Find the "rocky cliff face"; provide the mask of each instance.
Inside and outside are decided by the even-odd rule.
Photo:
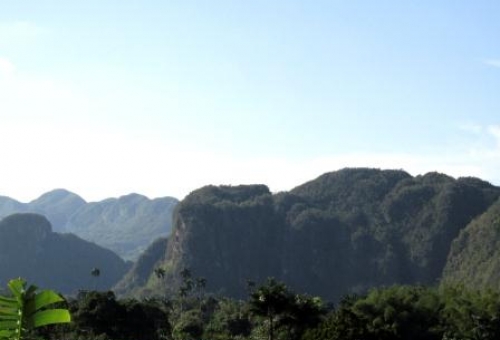
[[[139,290],[141,294],[147,296],[155,293],[148,287],[148,279],[151,280],[153,285],[155,284],[161,287],[163,282],[163,278],[159,278],[151,275],[155,270],[161,266],[161,262],[164,261],[165,250],[167,246],[168,238],[159,238],[152,243],[141,255],[124,277],[113,287],[114,292],[120,295],[128,294],[135,295]]]
[[[167,270],[167,286],[174,287],[179,281],[179,271],[188,267],[195,276],[206,277],[209,291],[224,293],[231,296],[245,296],[247,280],[261,281],[270,276],[283,280],[297,290],[337,300],[343,294],[362,291],[375,286],[403,283],[433,284],[440,279],[447,259],[451,243],[473,218],[481,214],[500,196],[500,189],[477,179],[465,178],[457,180],[447,176],[435,173],[414,177],[402,171],[384,171],[373,169],[346,169],[326,174],[289,192],[272,195],[263,185],[227,187],[206,187],[192,193],[178,205],[174,215],[174,226],[164,261],[158,264]]]
[[[266,186],[238,186],[236,187],[206,187],[190,195],[176,210],[174,221],[175,228],[171,237],[166,257],[168,266],[178,271],[185,267],[189,268],[198,276],[207,277],[207,288],[233,296],[241,295],[244,291],[247,280],[262,280],[280,271],[282,266],[281,261],[285,225],[279,215],[275,213],[272,196]]]

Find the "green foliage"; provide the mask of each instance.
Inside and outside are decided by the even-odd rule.
[[[75,337],[102,337],[110,339],[114,339],[131,340],[141,338],[152,340],[163,339],[171,333],[169,318],[168,306],[161,301],[157,300],[151,300],[140,302],[136,300],[117,300],[113,292],[101,292],[91,291],[89,292],[81,292],[78,296],[77,300],[71,302],[70,307],[72,311],[74,322],[73,327],[67,331]]]
[[[282,330],[288,339],[300,339],[301,335],[306,329],[319,323],[324,312],[321,300],[317,298],[312,298],[305,295],[298,295],[289,290],[285,284],[270,277],[265,284],[257,288],[251,293],[249,302],[250,308],[250,312],[255,315],[264,318],[267,322],[269,340],[275,339],[276,331]]]
[[[66,231],[71,232],[87,240],[112,250],[127,260],[136,260],[151,242],[157,238],[167,236],[171,228],[172,213],[178,201],[168,197],[151,200],[146,197],[136,194],[131,194],[114,199],[108,199],[103,201],[88,203],[80,208],[70,217],[65,226]]]
[[[302,340],[353,340],[357,339],[378,340],[438,339],[475,340],[481,339],[486,340],[498,339],[500,335],[500,293],[496,291],[472,291],[465,288],[455,286],[438,289],[419,286],[394,286],[389,288],[372,290],[366,296],[346,297],[339,305],[318,327],[308,329],[303,336]]]
[[[434,284],[440,280],[449,257],[451,244],[468,224],[487,210],[500,196],[500,188],[474,178],[455,179],[442,174],[434,173],[413,177],[404,171],[357,168],[342,170],[325,174],[288,192],[271,195],[267,187],[261,185],[205,187],[191,193],[178,206],[174,215],[174,232],[168,244],[165,259],[159,258],[155,266],[169,269],[156,294],[176,293],[183,283],[180,274],[181,269],[188,267],[208,281],[207,292],[220,292],[228,296],[241,299],[245,297],[247,280],[262,282],[268,277],[275,277],[291,286],[332,301],[338,301],[343,295],[354,293],[362,294],[372,288],[401,284]],[[490,276],[490,282],[500,282],[494,263],[482,273],[470,275],[475,278]],[[150,267],[148,287],[160,282]],[[489,253],[500,247],[491,244]],[[474,257],[470,253],[462,259]],[[499,239],[494,232],[493,239]]]
[[[89,339],[116,340],[150,339],[191,340],[205,339],[220,340],[251,340],[262,339],[285,340],[439,340],[445,339],[464,340],[497,340],[500,336],[500,291],[475,291],[459,286],[432,288],[420,286],[394,286],[372,290],[365,295],[348,295],[343,297],[336,308],[326,309],[320,299],[294,293],[283,283],[270,278],[262,285],[253,287],[247,301],[211,296],[197,296],[192,292],[183,298],[182,309],[179,295],[172,300],[150,299],[142,301],[132,300],[117,300],[112,292],[82,292],[70,305],[74,322],[54,332],[34,334],[50,340],[60,339],[77,340]],[[194,279],[189,271],[184,271],[185,280]]]
[[[251,294],[250,305],[250,311],[254,314],[266,318],[268,322],[268,330],[269,340],[273,340],[274,338],[276,319],[285,313],[291,303],[292,296],[285,285],[273,279],[268,279],[267,283],[259,287]]]
[[[113,289],[118,295],[128,293],[132,296],[142,296],[147,295],[142,292],[149,288],[147,284],[157,286],[157,290],[161,292],[165,285],[164,279],[168,273],[165,266],[159,266],[158,264],[164,257],[167,246],[168,240],[167,238],[159,238],[152,243],[142,254],[122,279],[115,285]],[[160,270],[162,277],[160,281],[156,270]]]
[[[252,330],[253,326],[250,316],[249,305],[241,300],[234,300],[226,298],[218,299],[216,307],[213,312],[205,329],[203,338],[218,340],[225,340],[234,339],[238,337],[245,338],[249,336]]]
[[[446,286],[441,289],[441,295],[445,306],[442,310],[440,316],[443,324],[447,325],[445,332],[446,339],[498,339],[500,335],[500,292],[489,290],[476,291],[467,289],[463,286]]]
[[[189,268],[198,275],[207,279],[207,290],[212,290],[216,287],[224,287],[224,293],[229,296],[243,298],[246,294],[246,279],[264,280],[270,273],[278,268],[278,259],[275,251],[280,248],[280,233],[275,231],[281,222],[275,218],[272,198],[267,188],[263,186],[242,186],[240,187],[222,187],[220,191],[212,187],[203,188],[187,197],[177,208],[173,224],[186,225],[187,229],[177,236],[183,240],[172,239],[167,249],[167,259],[159,265],[165,268],[172,267],[175,276],[166,279],[168,288],[173,289],[170,293],[174,293],[183,284],[180,273],[183,268]],[[197,253],[206,255],[190,257],[192,249]],[[217,204],[213,202],[215,195],[221,195]],[[262,256],[258,257],[253,256],[254,251],[259,251]],[[245,190],[258,195],[251,197]],[[184,257],[189,258],[189,262],[184,262]],[[232,195],[227,194],[233,190],[236,192]],[[178,241],[183,243],[173,245]],[[169,255],[175,253],[175,258]]]
[[[71,317],[68,310],[64,308],[52,308],[49,306],[65,301],[62,297],[53,291],[49,290],[44,290],[37,293],[37,287],[32,285],[28,287],[26,281],[22,279],[16,279],[9,281],[8,286],[13,297],[6,297],[0,296],[0,339],[11,340],[20,339],[24,339],[26,332],[36,328],[48,325],[62,323],[67,323],[71,321]]]
[[[454,283],[462,283],[469,287],[480,289],[485,289],[489,288],[500,289],[500,199],[483,214],[476,219],[461,232],[458,238],[454,241],[452,245],[448,262],[443,274],[443,282],[447,284]]]
[[[202,335],[204,330],[204,326],[202,317],[199,311],[195,310],[191,310],[182,314],[180,318],[176,323],[173,329],[173,340],[195,340],[200,339]]]
[[[343,339],[347,340],[362,339],[370,340],[372,338],[368,332],[366,323],[361,320],[354,312],[352,309],[357,300],[363,298],[355,295],[346,295],[341,300],[338,307],[334,312],[330,312],[324,320],[316,327],[311,327],[306,330],[302,338],[304,340],[332,340]]]
[[[354,304],[352,310],[356,316],[366,325],[366,331],[376,338],[383,339],[441,339],[442,335],[439,330],[439,320],[437,316],[441,306],[440,301],[435,291],[422,287],[396,286],[388,289],[376,290],[371,291],[366,298],[358,301]]]
[[[258,185],[216,186],[210,185],[202,188],[198,189],[195,195],[189,195],[185,200],[190,204],[207,204],[225,202],[232,204],[236,203],[239,204],[247,202],[252,200],[256,197],[264,195],[265,196],[270,194],[269,188],[264,185]]]

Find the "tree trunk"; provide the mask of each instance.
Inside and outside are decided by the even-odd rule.
[[[271,314],[269,317],[269,340],[273,340],[274,338],[274,330],[273,321],[273,317]]]

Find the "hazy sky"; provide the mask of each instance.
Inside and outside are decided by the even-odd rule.
[[[414,175],[436,170],[454,176],[478,176],[500,186],[500,2],[496,0],[387,1],[306,1],[286,0],[218,1],[88,0],[84,1],[0,0],[0,193],[26,202],[53,188],[66,188],[91,201],[136,192],[152,197],[173,196],[180,198],[206,184],[265,183],[274,191],[290,189],[323,173],[345,167],[359,166],[404,169]]]

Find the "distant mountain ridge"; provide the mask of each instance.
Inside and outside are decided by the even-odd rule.
[[[45,216],[29,213],[11,214],[0,221],[0,284],[3,288],[11,278],[22,277],[42,287],[51,288],[64,293],[75,293],[81,289],[91,289],[108,290],[126,273],[130,265],[110,250],[84,240],[72,234],[60,234],[53,232],[50,223]],[[98,268],[100,272],[99,277],[94,277],[90,274],[93,268]]]
[[[87,203],[81,197],[71,192],[64,189],[56,189],[42,195],[38,198],[27,203],[22,203],[12,198],[5,196],[0,196],[0,219],[14,213],[28,212],[41,214],[45,216],[50,220],[54,230],[59,232],[64,231],[64,226],[71,215]]]
[[[0,219],[14,213],[34,213],[46,216],[53,226],[54,231],[73,233],[84,239],[112,250],[127,260],[135,260],[145,248],[157,238],[166,236],[170,233],[172,212],[178,200],[171,197],[167,197],[152,199],[136,194],[131,194],[117,198],[111,198],[96,202],[87,203],[83,198],[69,191],[62,189],[56,189],[42,195],[38,198],[28,203],[22,203],[5,196],[0,196]]]
[[[175,209],[173,229],[163,252],[151,247],[148,253],[147,266],[133,269],[116,287],[132,292],[163,293],[174,290],[179,286],[181,269],[189,268],[194,275],[207,278],[207,290],[235,297],[245,297],[247,281],[263,282],[269,275],[284,281],[296,290],[334,300],[345,294],[363,292],[370,288],[395,284],[435,284],[440,281],[445,271],[450,279],[455,278],[450,274],[461,260],[454,260],[464,251],[469,251],[467,232],[500,199],[500,188],[476,178],[453,178],[444,174],[432,173],[414,177],[404,171],[355,168],[328,173],[286,192],[272,194],[265,185],[219,186],[207,186],[191,192]],[[153,268],[164,268],[165,280],[156,279]],[[477,263],[472,261],[458,269],[470,272]],[[486,219],[498,226],[499,215]],[[496,243],[487,248],[495,249]],[[156,262],[151,258],[153,253],[156,257]]]

